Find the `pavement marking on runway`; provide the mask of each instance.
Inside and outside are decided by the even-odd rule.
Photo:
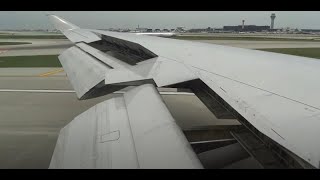
[[[37,75],[0,75],[0,77],[40,77]]]
[[[75,93],[75,91],[73,90],[45,90],[27,89],[0,89],[0,92],[17,92],[34,93]],[[159,93],[162,95],[194,95],[194,93],[186,92],[174,92],[160,91]],[[123,94],[127,91],[115,91],[117,92],[113,92],[112,94]]]
[[[0,92],[20,92],[35,93],[75,93],[75,91],[73,90],[45,90],[29,89],[0,89]]]
[[[58,70],[51,71],[44,73],[43,73],[37,76],[41,77],[45,77],[56,74],[65,70],[61,69],[58,69]]]
[[[0,50],[0,54],[7,52],[9,50]]]

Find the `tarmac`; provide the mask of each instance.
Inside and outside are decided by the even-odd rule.
[[[43,55],[55,55],[59,54],[74,44],[67,40],[54,40],[56,39],[50,40],[44,40],[38,39],[40,40],[16,39],[12,40],[8,39],[0,39],[0,41],[9,42],[28,42],[32,44],[16,45],[8,45],[0,46],[0,57],[3,56],[22,56]]]
[[[184,33],[180,35],[183,36],[201,36],[220,37],[251,37],[270,38],[281,38],[281,39],[285,38],[290,39],[319,39],[319,35],[315,34],[302,34],[284,33],[264,33],[258,32],[252,33],[246,32],[248,33]]]
[[[62,39],[63,40],[18,40],[20,39],[12,40],[8,40],[0,39],[0,41],[13,42],[30,42],[33,44],[22,45],[0,46],[0,56],[20,56],[43,55],[55,55],[59,54],[65,50],[73,45],[70,41]],[[192,40],[198,42],[202,42],[212,44],[222,45],[242,48],[253,49],[258,49],[279,48],[320,48],[320,42],[304,41],[256,41],[234,40]]]
[[[299,41],[258,41],[230,40],[194,40],[198,42],[203,42],[205,43],[222,45],[236,47],[250,49],[260,49],[279,48],[320,48],[320,42]]]

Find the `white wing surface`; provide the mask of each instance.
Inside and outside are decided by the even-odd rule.
[[[202,168],[201,164],[189,143],[167,109],[154,85],[143,85],[129,91],[118,97],[110,99],[93,107],[76,117],[74,120],[61,130],[49,168],[97,168],[101,169],[110,168],[114,169],[123,168],[141,168],[145,169],[154,168]]]
[[[251,50],[202,43],[139,35],[128,33],[120,33],[96,30],[82,29],[52,14],[51,18],[57,29],[61,30],[72,42],[76,43],[77,48],[73,47],[62,54],[59,58],[79,98],[84,99],[106,94],[130,85],[141,85],[147,83],[152,83],[158,87],[183,85],[193,89],[202,89],[191,82],[199,81],[211,92],[211,96],[218,96],[223,102],[257,130],[314,167],[319,168],[320,164],[320,141],[313,140],[320,136],[320,86],[317,82],[320,75],[320,61],[315,59]],[[155,112],[154,118],[162,116],[161,112]]]

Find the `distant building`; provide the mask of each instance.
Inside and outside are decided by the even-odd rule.
[[[185,27],[178,27],[175,29],[176,31],[182,33],[187,31],[183,28]]]
[[[320,29],[301,29],[302,33],[303,32],[313,33],[318,32],[316,33],[320,32]]]
[[[248,25],[240,25],[236,26],[224,26],[223,29],[224,31],[228,31],[243,32],[257,31],[256,32],[266,31],[270,30],[270,26],[264,26]]]
[[[148,30],[148,28],[137,28],[136,31],[141,32],[147,32]]]
[[[214,31],[223,31],[223,28],[214,28]]]
[[[203,29],[190,29],[186,32],[193,33],[199,33],[205,30]]]
[[[205,31],[202,32],[211,33],[215,30],[213,28],[209,27],[203,30]]]

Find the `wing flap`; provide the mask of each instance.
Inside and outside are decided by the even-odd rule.
[[[112,84],[132,82],[139,81],[148,80],[152,79],[158,87],[166,86],[199,78],[195,74],[186,67],[174,61],[167,59],[163,57],[158,57],[153,59],[139,63],[135,66],[125,68],[113,69],[107,72],[105,80],[105,84]]]
[[[96,105],[78,116],[60,131],[60,132],[50,164],[49,169],[87,168],[85,169],[94,168],[138,168],[139,166],[132,138],[130,131],[127,113],[123,97],[117,97]]]
[[[84,43],[77,43],[76,46],[77,46],[87,53],[93,56],[103,62],[109,66],[111,66],[113,68],[125,68],[129,66],[129,65],[120,60],[117,59],[105,53],[90,46]]]
[[[118,97],[107,100],[93,107],[76,117],[74,120],[61,130],[56,145],[49,168],[151,168],[202,168],[202,165],[181,130],[178,126],[163,102],[156,88],[153,85],[147,84],[135,88]]]
[[[202,71],[199,73],[201,79],[214,91],[256,128],[261,132],[303,159],[315,167],[319,168],[320,155],[319,151],[320,147],[320,143],[317,141],[312,141],[313,137],[320,137],[320,131],[316,127],[320,127],[319,115],[320,111],[319,110],[273,93],[242,84],[229,79]],[[300,134],[296,132],[306,132],[308,133]],[[279,108],[274,108],[275,104]]]
[[[110,68],[101,62],[97,59],[84,52],[76,47],[72,47],[65,51],[58,57],[72,85],[76,92],[78,98],[82,97],[93,88],[97,85],[104,80],[105,74]]]

